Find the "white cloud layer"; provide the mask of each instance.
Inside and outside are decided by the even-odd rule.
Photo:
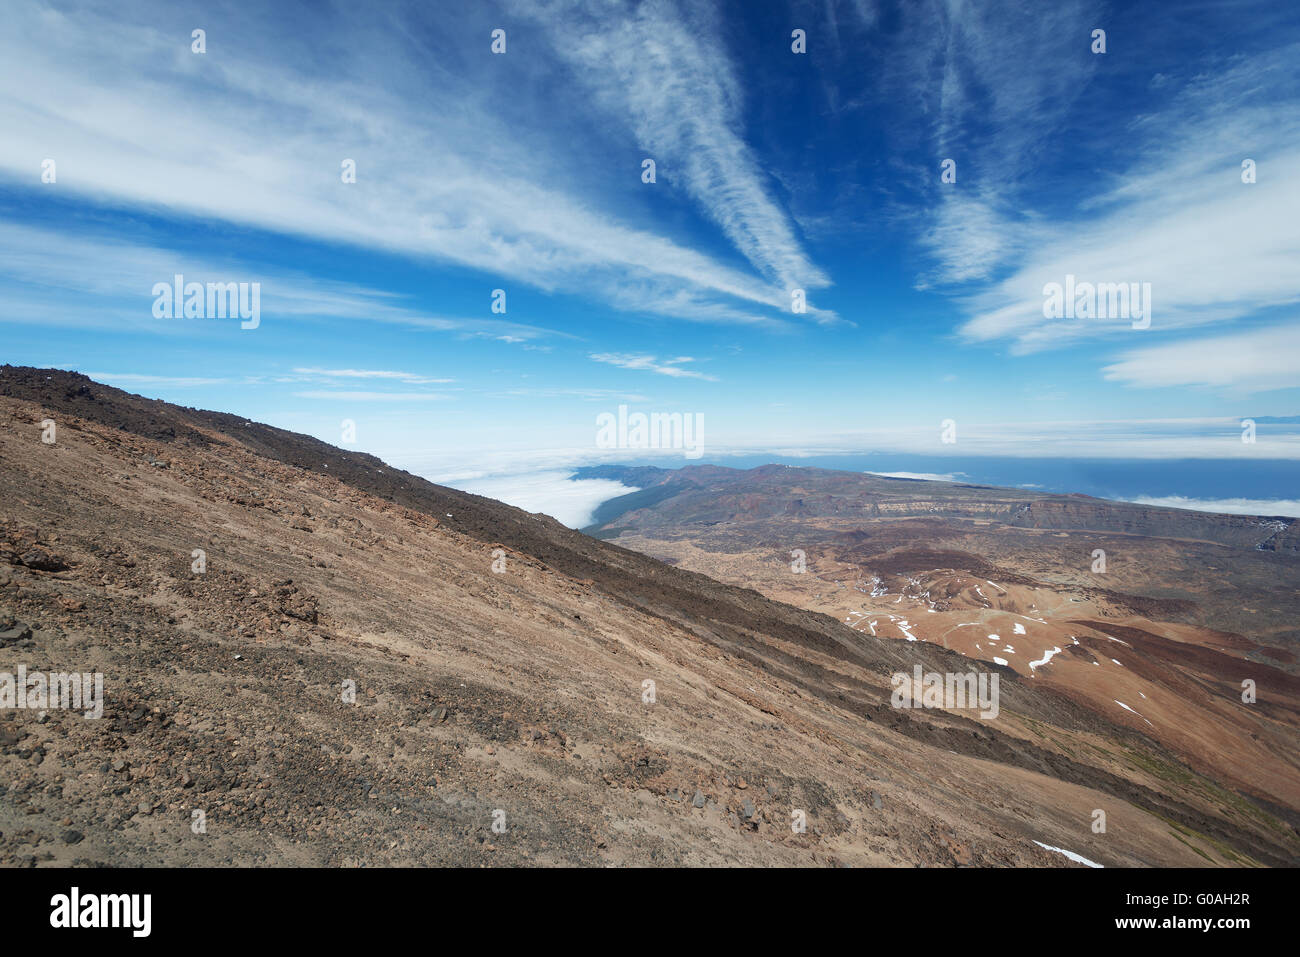
[[[552,516],[566,526],[580,528],[590,524],[594,510],[605,500],[639,490],[613,480],[597,479],[574,480],[569,477],[574,473],[563,471],[544,471],[500,476],[489,476],[447,483],[463,490],[495,499],[531,512],[541,512]]]
[[[1300,500],[1228,498],[1224,499],[1198,499],[1179,496],[1141,496],[1128,500],[1138,504],[1218,513],[1257,516],[1276,516],[1300,518]]]
[[[895,472],[876,472],[870,471],[865,474],[889,478],[950,482],[958,481],[967,474],[963,472],[940,473],[914,472],[901,471]]]

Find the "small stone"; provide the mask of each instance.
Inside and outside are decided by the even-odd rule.
[[[704,795],[701,790],[697,790],[694,795],[692,801],[692,806],[697,809],[705,807],[706,800]]]
[[[68,566],[60,557],[42,549],[34,548],[22,555],[20,559],[21,564],[34,570],[55,572],[65,570]]]
[[[0,632],[0,646],[6,645],[12,643],[31,639],[33,635],[31,628],[20,623],[12,627]]]
[[[76,830],[70,829],[63,832],[61,838],[64,843],[74,845],[80,843],[84,838],[84,834]]]

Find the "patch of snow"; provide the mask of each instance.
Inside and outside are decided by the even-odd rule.
[[[1044,843],[1034,840],[1034,843],[1047,850],[1064,855],[1069,859],[1077,863],[1083,864],[1089,867],[1101,869],[1104,865],[1099,864],[1088,859],[1074,852],[1044,844]]]
[[[1116,699],[1112,699],[1121,707],[1143,719],[1148,725],[1154,727],[1154,725],[1146,718],[1124,703],[1119,701]]]
[[[1059,646],[1046,651],[1043,657],[1028,663],[1032,670],[1036,670],[1037,667],[1044,666],[1049,663],[1053,656],[1062,652],[1062,650]]]
[[[992,660],[998,665],[1007,666],[1009,664],[1007,660],[1000,657],[995,656]]]

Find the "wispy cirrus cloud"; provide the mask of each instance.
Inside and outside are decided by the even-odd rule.
[[[1286,388],[1300,388],[1300,321],[1295,324],[1237,331],[1229,334],[1197,338],[1128,351],[1102,371],[1106,379],[1146,388],[1182,386],[1205,387],[1235,394],[1248,394]]]
[[[648,401],[647,397],[640,394],[608,389],[562,388],[519,388],[506,390],[502,393],[490,393],[496,395],[547,398],[577,398],[587,401],[605,401],[638,402]]]
[[[306,390],[292,393],[298,398],[370,402],[446,401],[454,397],[445,394],[420,392],[390,392],[355,390]]]
[[[645,371],[676,378],[689,378],[710,381],[718,381],[715,377],[687,368],[682,368],[685,364],[695,361],[692,357],[678,357],[660,362],[654,355],[615,353],[597,353],[590,356],[592,360],[630,370]]]
[[[95,371],[82,373],[93,379],[110,385],[163,387],[172,388],[187,388],[229,384],[239,382],[244,380],[221,377],[190,377],[132,373],[118,373]]]
[[[610,116],[627,125],[658,165],[658,175],[669,183],[680,184],[732,243],[787,301],[789,290],[824,288],[831,280],[806,254],[789,214],[775,201],[766,173],[743,135],[741,115],[745,93],[723,42],[724,33],[707,13],[706,5],[682,6],[670,0],[649,0],[636,4],[618,0],[562,0],[546,5],[520,1],[513,6],[521,14],[535,16],[548,28],[556,54],[576,66]]]
[[[474,268],[548,290],[581,286],[585,294],[624,309],[705,321],[762,321],[764,311],[789,312],[788,285],[823,286],[827,278],[807,259],[781,210],[763,184],[762,169],[738,136],[735,82],[711,78],[716,65],[670,5],[630,9],[625,30],[586,36],[574,56],[609,55],[629,87],[639,135],[651,135],[669,164],[689,165],[689,193],[758,272],[734,267],[566,188],[576,149],[562,134],[518,125],[518,113],[568,92],[551,88],[522,103],[531,73],[526,62],[488,53],[487,24],[500,17],[488,7],[468,11],[452,32],[431,29],[419,7],[402,8],[378,20],[344,5],[303,18],[279,18],[270,8],[205,9],[185,4],[147,4],[128,20],[90,3],[57,8],[25,1],[7,9],[8,27],[0,37],[0,78],[7,89],[40,88],[40,110],[15,97],[0,97],[0,173],[22,182],[32,177],[35,144],[58,160],[58,191],[102,203],[198,217]],[[699,82],[656,94],[653,80],[679,68]],[[189,30],[200,20],[207,26],[208,54],[190,53]],[[167,117],[167,139],[191,149],[158,150],[158,117]],[[345,157],[357,161],[357,183],[342,184],[339,165]],[[673,40],[638,47],[640,31],[652,28]],[[563,29],[548,6],[522,8]],[[320,70],[319,49],[332,49],[331,69]],[[660,108],[681,108],[667,123],[654,117]]]
[[[868,93],[855,106],[877,109],[901,100],[914,105],[897,135],[894,149],[927,157],[924,161],[903,160],[907,182],[916,184],[914,199],[893,213],[900,224],[909,224],[934,266],[920,269],[919,287],[986,279],[1034,245],[1033,216],[1024,215],[1020,194],[1086,87],[1098,64],[1084,53],[1092,21],[1089,6],[1079,0],[1044,5],[1031,3],[975,4],[951,0],[919,0],[891,10],[889,32],[880,31],[878,4],[859,3],[856,9],[863,40],[877,46]],[[944,185],[939,179],[941,161],[954,161],[957,183]],[[845,48],[838,56],[851,58],[861,53]]]
[[[310,377],[394,380],[409,384],[446,384],[456,380],[448,378],[431,378],[406,372],[386,370],[328,369],[299,367],[291,371],[296,374]]]
[[[0,278],[9,280],[8,310],[0,311],[0,322],[24,322],[37,318],[54,325],[77,327],[145,327],[160,332],[184,327],[170,320],[159,320],[152,315],[152,287],[157,282],[171,283],[176,273],[194,281],[259,281],[263,316],[267,321],[329,319],[373,321],[512,343],[528,343],[547,338],[573,338],[564,332],[506,320],[432,314],[410,304],[406,298],[385,290],[252,264],[225,257],[212,257],[88,234],[70,236],[49,228],[0,222]],[[62,298],[50,301],[48,291],[57,290]],[[90,308],[77,308],[82,301]]]
[[[1193,12],[1180,37],[1214,32],[1216,21],[1233,19],[1234,42],[1189,57],[1177,31],[1153,30],[1141,15],[1111,10],[1104,15],[1086,3],[992,5],[923,0],[899,9],[890,35],[871,34],[883,47],[881,86],[910,96],[920,105],[921,123],[904,125],[904,136],[925,135],[908,143],[933,157],[917,174],[919,200],[910,206],[917,242],[932,264],[919,270],[918,287],[946,289],[963,315],[957,333],[965,343],[1008,344],[1016,355],[1098,340],[1157,340],[1165,333],[1247,319],[1300,299],[1300,230],[1300,195],[1287,172],[1300,166],[1300,81],[1293,67],[1300,53],[1290,22],[1267,3],[1243,3],[1238,11],[1212,7]],[[1069,275],[1090,283],[1150,282],[1154,309],[1150,329],[1135,333],[1127,320],[1048,320],[1043,317],[1044,286]],[[1107,368],[1107,378],[1137,377],[1155,383],[1154,365],[1123,360]],[[940,157],[957,162],[957,183],[938,183]],[[1097,55],[1090,49],[1092,29],[1108,29],[1108,51]],[[1257,163],[1257,182],[1242,182],[1242,162]],[[1225,374],[1202,370],[1196,383],[1222,383]],[[1252,341],[1235,339],[1225,366]],[[1283,380],[1264,362],[1260,381]],[[1144,36],[1143,56],[1136,57],[1133,40]],[[1172,372],[1177,350],[1161,354]],[[1113,91],[1121,83],[1127,92],[1121,102]]]
[[[1269,308],[1300,301],[1300,233],[1293,224],[1300,218],[1300,193],[1281,172],[1300,165],[1300,85],[1286,67],[1300,55],[1300,47],[1293,45],[1227,65],[1214,79],[1189,80],[1158,115],[1143,115],[1126,122],[1133,161],[1070,209],[1040,216],[1026,211],[992,216],[989,208],[970,205],[953,215],[948,228],[975,238],[954,248],[978,250],[994,265],[1015,254],[1009,275],[960,299],[969,316],[958,330],[969,341],[1011,340],[1014,352],[1027,353],[1095,338],[1133,333],[1125,320],[1048,320],[1043,317],[1044,286],[1073,274],[1079,281],[1151,283],[1153,334],[1247,317]],[[947,278],[957,282],[978,275],[949,254]],[[1242,182],[1242,164],[1248,158],[1257,165],[1257,181]],[[1271,90],[1268,103],[1260,103],[1260,89]]]

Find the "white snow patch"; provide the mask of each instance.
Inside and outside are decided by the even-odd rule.
[[[1047,850],[1061,854],[1065,856],[1072,861],[1085,865],[1092,868],[1104,868],[1104,865],[1099,864],[1088,859],[1074,852],[1045,844],[1036,840],[1032,842]]]
[[[1032,670],[1036,670],[1037,667],[1044,666],[1049,663],[1053,656],[1062,652],[1062,650],[1059,646],[1046,651],[1043,657],[1028,663]]]
[[[1154,725],[1147,719],[1126,704],[1115,699],[1111,699],[1121,707],[1130,712],[1143,719],[1149,726],[1154,727]]]

